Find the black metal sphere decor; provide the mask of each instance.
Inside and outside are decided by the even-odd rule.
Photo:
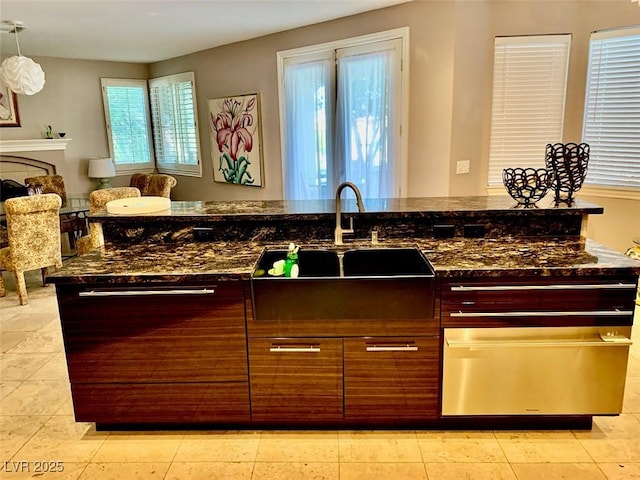
[[[525,208],[535,207],[536,202],[545,196],[553,181],[553,173],[544,168],[537,169],[531,168],[507,168],[503,170],[503,183],[509,195],[517,202],[517,206],[522,206]]]
[[[585,143],[575,144],[577,143],[558,143],[554,144],[547,144],[546,149],[546,167],[554,173],[555,204],[565,203],[569,206],[573,204],[574,199],[574,195],[581,187],[586,177],[590,151],[589,145]]]

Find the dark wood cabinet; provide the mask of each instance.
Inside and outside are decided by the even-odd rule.
[[[304,423],[341,421],[343,417],[343,366],[342,338],[259,338],[249,340],[249,353],[252,419],[258,421],[289,422],[304,422]]]
[[[77,420],[104,423],[146,423],[249,421],[248,375],[245,324],[244,289],[240,281],[211,285],[129,285],[125,287],[90,285],[57,285],[57,291],[65,348],[75,410]]]
[[[345,421],[367,422],[373,420],[385,422],[394,422],[406,420],[424,420],[437,418],[438,414],[439,374],[439,337],[369,337],[365,338],[344,338],[344,387]]]

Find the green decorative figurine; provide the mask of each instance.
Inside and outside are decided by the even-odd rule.
[[[45,131],[45,138],[48,139],[53,139],[53,134],[51,125],[48,125]]]

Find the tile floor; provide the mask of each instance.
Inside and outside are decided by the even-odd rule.
[[[0,374],[0,479],[16,480],[28,478],[98,480],[111,479],[205,480],[372,479],[451,480],[472,479],[528,480],[551,479],[601,480],[640,479],[640,329],[636,329],[629,365],[624,411],[619,417],[595,417],[592,431],[235,431],[97,432],[93,425],[74,421],[53,286],[42,288],[37,273],[28,276],[30,304],[19,307],[11,276],[4,272],[8,295],[0,300],[1,365]]]

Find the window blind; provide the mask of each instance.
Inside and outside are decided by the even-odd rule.
[[[169,76],[150,80],[150,96],[153,136],[158,170],[164,173],[172,173],[196,176],[201,176],[199,145],[199,137],[196,117],[194,83],[193,72]]]
[[[591,35],[583,130],[583,141],[589,144],[591,148],[588,172],[585,183],[597,186],[628,187],[640,190],[640,27],[627,28],[595,32]]]
[[[153,167],[153,157],[149,127],[149,116],[147,94],[147,83],[143,80],[128,80],[103,78],[101,80],[110,154],[118,171],[138,170]]]
[[[522,167],[543,168],[545,164],[545,149],[547,143],[556,143],[562,140],[566,86],[571,34],[516,37],[499,37],[495,39],[493,86],[488,181],[488,185],[502,185],[502,169],[509,167]]]

